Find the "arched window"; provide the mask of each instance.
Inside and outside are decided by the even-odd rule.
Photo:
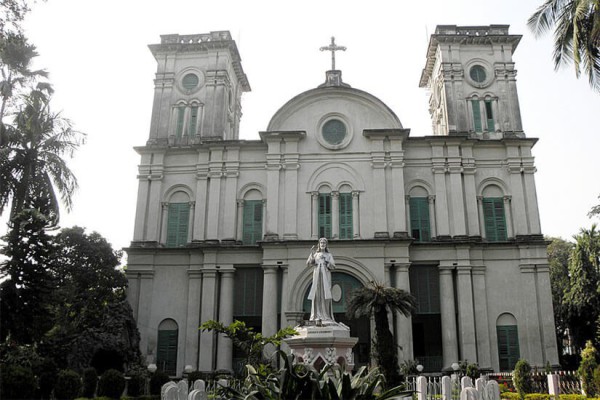
[[[485,236],[488,241],[494,242],[507,240],[507,227],[505,215],[504,198],[502,191],[497,185],[489,185],[483,190],[482,206],[485,232]]]
[[[172,319],[165,319],[160,323],[158,328],[157,353],[156,362],[158,369],[170,375],[176,375],[178,338],[178,324]]]
[[[520,352],[517,321],[513,315],[508,313],[504,313],[498,317],[496,328],[497,335],[500,371],[509,371],[513,370],[516,363],[520,357]]]
[[[263,234],[263,202],[262,195],[258,190],[252,189],[247,192],[244,196],[243,204],[242,229],[242,240],[243,244],[255,244],[257,241],[262,240]]]
[[[352,239],[354,236],[354,214],[352,189],[349,185],[343,184],[338,191],[332,191],[327,187],[322,187],[318,195],[317,213],[318,225],[318,237],[346,239]]]
[[[178,247],[185,246],[188,242],[188,237],[190,214],[190,206],[189,197],[184,191],[178,191],[173,194],[169,200],[167,212],[167,226],[166,247]]]
[[[417,186],[410,190],[409,204],[410,222],[410,229],[411,235],[417,242],[427,242],[431,240],[431,227],[428,194],[424,188]]]

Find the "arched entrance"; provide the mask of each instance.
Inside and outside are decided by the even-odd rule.
[[[340,322],[350,327],[350,335],[359,339],[354,349],[355,363],[356,368],[369,364],[370,357],[371,331],[369,318],[365,317],[358,319],[348,319],[346,316],[346,306],[354,290],[363,286],[360,281],[353,276],[342,272],[332,272],[333,311],[336,322]],[[311,304],[307,297],[311,287],[310,284],[304,295],[303,311],[305,312],[305,321],[309,318],[310,314]]]

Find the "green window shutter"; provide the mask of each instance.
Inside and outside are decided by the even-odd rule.
[[[176,375],[177,357],[178,330],[159,330],[158,333],[157,356],[157,365],[160,370],[170,375]]]
[[[331,238],[332,224],[332,217],[331,198],[331,194],[319,194],[318,224],[319,237]]]
[[[177,247],[186,245],[188,240],[188,231],[190,207],[189,203],[170,203],[168,209],[167,232],[167,239],[166,243],[167,247]]]
[[[504,326],[497,326],[497,334],[499,358],[500,370],[503,371],[509,371],[513,370],[515,365],[520,357],[520,352],[518,336],[518,327],[515,325],[508,325]]]
[[[234,317],[258,317],[262,316],[263,293],[263,268],[249,267],[243,268],[236,268],[234,279]]]
[[[481,115],[480,104],[479,100],[471,100],[472,108],[473,109],[474,127],[475,132],[482,132],[482,124]]]
[[[485,103],[486,116],[487,128],[488,131],[491,132],[495,131],[495,127],[494,123],[492,105],[492,101],[490,100],[486,100]]]
[[[340,193],[339,198],[339,235],[340,239],[353,239],[353,220],[352,197],[352,193]]]
[[[487,241],[507,241],[507,233],[505,217],[504,202],[503,198],[495,197],[497,198],[484,198],[482,203],[483,207],[484,223]]]
[[[429,203],[427,197],[411,197],[409,200],[410,224],[412,237],[417,241],[422,242],[430,241],[431,237],[430,228]]]
[[[185,115],[185,107],[183,106],[179,106],[181,107],[177,107],[177,114],[176,133],[176,137],[180,138],[183,134],[184,121]]]
[[[262,200],[244,200],[243,217],[243,235],[242,240],[244,244],[253,244],[262,239],[262,231],[263,207]]]
[[[420,267],[410,268],[409,273],[411,294],[417,299],[417,309],[416,314],[440,314],[440,300],[439,277],[439,273],[437,267],[429,266],[418,266]]]
[[[188,128],[188,135],[192,136],[196,135],[197,129],[198,110],[198,106],[192,106],[190,110],[190,122]]]

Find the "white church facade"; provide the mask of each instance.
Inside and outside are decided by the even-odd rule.
[[[181,375],[185,366],[204,371],[237,368],[238,355],[229,340],[198,329],[201,323],[212,318],[228,324],[238,318],[268,336],[284,326],[296,326],[311,308],[306,299],[312,274],[305,262],[319,237],[327,237],[337,265],[332,277],[336,320],[346,323],[359,341],[354,350],[357,365],[369,363],[371,332],[369,320],[353,321],[345,319],[345,304],[353,289],[375,281],[410,291],[418,300],[418,310],[411,318],[395,317],[393,324],[400,360],[417,360],[430,372],[438,372],[463,359],[486,369],[509,370],[520,357],[537,366],[558,364],[546,247],[539,221],[532,150],[537,140],[524,135],[516,86],[516,71],[512,56],[522,36],[510,34],[506,25],[464,27],[444,25],[431,36],[420,85],[429,90],[432,131],[413,136],[392,111],[375,96],[344,83],[338,69],[327,70],[325,83],[295,96],[278,110],[258,140],[239,140],[242,93],[251,90],[235,43],[227,30],[196,35],[166,35],[150,48],[158,64],[150,133],[147,143],[135,149],[141,156],[134,237],[128,252],[129,297],[141,336],[141,350],[146,359],[172,375]]]

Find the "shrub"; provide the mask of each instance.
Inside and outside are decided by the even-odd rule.
[[[549,394],[541,393],[530,393],[532,394],[528,394],[525,396],[525,400],[550,400],[550,396]]]
[[[98,376],[96,370],[93,368],[88,368],[83,371],[83,383],[82,396],[86,398],[94,398],[96,391],[98,383]]]
[[[511,400],[520,400],[521,398],[519,394],[518,393],[510,392],[502,392],[500,397],[502,398],[500,399]]]
[[[119,399],[123,393],[126,383],[125,379],[122,373],[114,369],[109,369],[103,373],[99,380],[98,385],[98,395],[107,397],[113,399]]]
[[[145,381],[145,377],[142,373],[138,372],[133,372],[130,376],[127,386],[127,396],[133,397],[137,397],[143,394],[144,392]]]
[[[3,365],[0,369],[1,393],[3,398],[12,399],[29,399],[34,396],[35,386],[35,378],[32,369],[15,365]]]
[[[39,394],[42,399],[50,399],[53,390],[57,380],[58,374],[58,368],[55,362],[51,359],[44,359],[37,370],[38,372]]]
[[[474,363],[466,365],[465,375],[472,379],[474,385],[476,379],[478,379],[481,375],[479,369],[478,364]]]
[[[82,386],[81,379],[80,375],[76,372],[72,370],[66,369],[68,370],[61,370],[58,374],[57,380],[54,389],[54,395],[56,399],[65,400],[72,400],[76,398],[80,393]]]
[[[521,399],[524,399],[525,395],[531,392],[531,367],[529,363],[525,360],[521,359],[516,363],[515,368],[513,372],[513,383]]]
[[[594,397],[598,391],[598,388],[594,379],[594,373],[598,366],[596,359],[596,351],[591,341],[587,341],[585,347],[581,353],[581,362],[577,371],[580,378],[581,379],[582,389],[588,397]]]
[[[161,387],[170,380],[168,375],[165,373],[161,371],[157,371],[151,376],[150,381],[150,394],[153,395],[160,395],[161,393]]]

